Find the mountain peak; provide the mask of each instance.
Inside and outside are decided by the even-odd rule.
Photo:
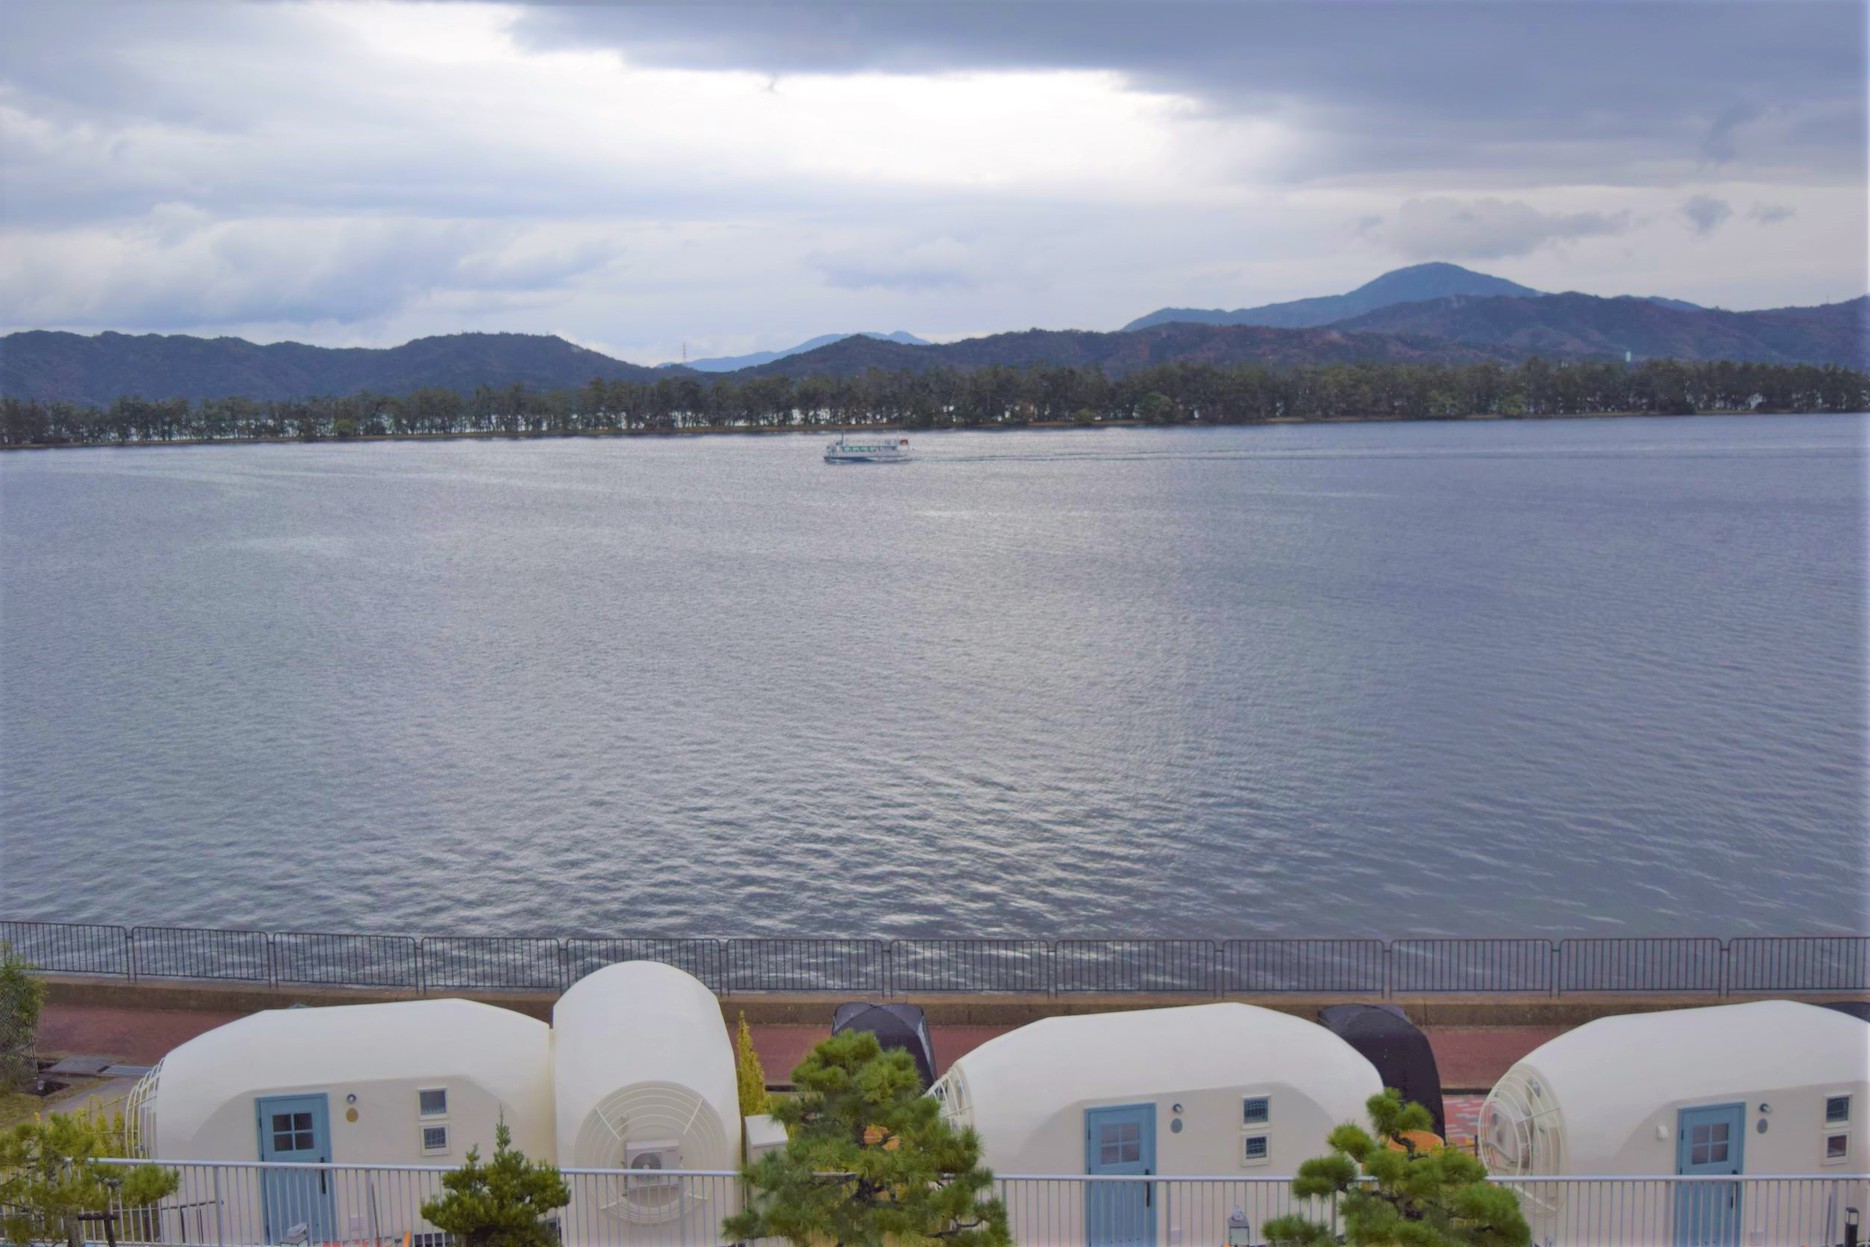
[[[1393,305],[1453,297],[1535,297],[1542,292],[1506,280],[1446,262],[1428,262],[1390,271],[1345,294],[1325,296],[1227,311],[1178,308],[1162,308],[1123,327],[1128,332],[1167,322],[1258,325],[1286,328],[1318,327]]]
[[[860,331],[856,333],[836,333],[820,335],[783,350],[758,352],[737,356],[713,357],[687,361],[687,367],[703,373],[727,372],[766,364],[795,355],[804,353],[854,337],[914,346],[930,345],[927,341],[905,331],[899,330],[886,333],[875,331]]]

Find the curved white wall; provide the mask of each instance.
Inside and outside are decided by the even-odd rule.
[[[701,982],[679,970],[656,962],[630,962],[604,967],[574,984],[556,1004],[553,1014],[554,1077],[560,1163],[572,1167],[614,1167],[621,1164],[620,1146],[626,1140],[679,1139],[683,1144],[681,1168],[732,1168],[739,1163],[739,1114],[733,1049],[716,998]]]

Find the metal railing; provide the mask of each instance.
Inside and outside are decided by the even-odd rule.
[[[113,1209],[118,1242],[243,1247],[285,1243],[346,1244],[363,1247],[443,1247],[446,1238],[420,1216],[423,1203],[440,1195],[443,1167],[138,1161],[110,1163],[162,1165],[178,1174],[178,1190],[152,1207]],[[1848,1210],[1870,1209],[1870,1174],[1832,1174],[1720,1178],[1599,1176],[1493,1179],[1516,1192],[1538,1244],[1637,1247],[1677,1243],[1677,1226],[1691,1221],[1706,1241],[1797,1247],[1842,1244]],[[1327,1202],[1297,1200],[1285,1175],[1094,1177],[1079,1175],[1000,1175],[994,1180],[1016,1244],[1059,1245],[1101,1241],[1097,1228],[1127,1230],[1125,1241],[1196,1244],[1225,1242],[1228,1219],[1237,1209],[1246,1215],[1257,1243],[1268,1218],[1298,1212],[1330,1224],[1333,1210]],[[676,1247],[720,1243],[719,1222],[744,1204],[746,1188],[732,1171],[626,1171],[567,1169],[570,1202],[554,1216],[563,1247]]]
[[[86,924],[0,920],[0,938],[45,972],[130,979],[200,979],[275,985],[325,985],[434,993],[468,991],[559,992],[592,970],[615,961],[645,959],[676,965],[720,993],[831,993],[883,997],[947,993],[1059,995],[1097,993],[1212,997],[1290,993],[1395,997],[1441,994],[1563,995],[1637,992],[1714,997],[1766,993],[1870,992],[1870,936],[1697,938],[1493,938],[1329,939],[869,939],[622,937],[402,936]]]

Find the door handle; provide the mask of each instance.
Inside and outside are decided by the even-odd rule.
[[[1153,1182],[1146,1181],[1145,1186],[1145,1201],[1146,1207],[1153,1207]],[[1146,1178],[1150,1176],[1151,1171],[1145,1168],[1144,1175]]]
[[[321,1168],[319,1171],[319,1180],[320,1194],[328,1194],[327,1182],[328,1172]],[[318,1163],[322,1165],[326,1163],[326,1158],[321,1156]]]

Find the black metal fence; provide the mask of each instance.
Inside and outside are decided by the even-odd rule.
[[[1274,939],[1196,940],[871,939],[403,936],[0,921],[0,938],[43,971],[134,980],[183,979],[410,990],[425,993],[457,991],[559,991],[602,965],[643,958],[677,966],[721,993],[833,993],[884,997],[929,994],[1152,994],[1206,997],[1294,993],[1390,997],[1441,994],[1549,995],[1645,993],[1711,996],[1769,993],[1862,993],[1870,990],[1870,936],[1691,938]]]

